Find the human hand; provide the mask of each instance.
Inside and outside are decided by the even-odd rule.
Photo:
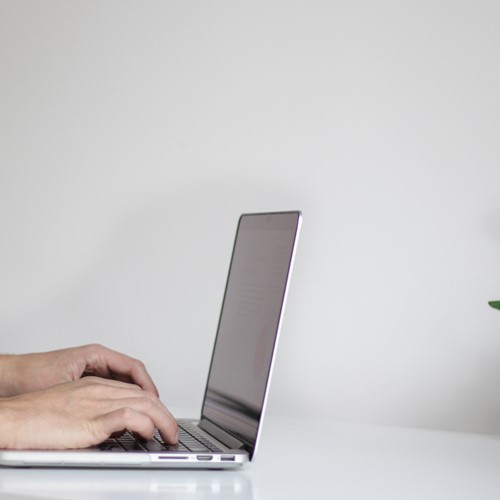
[[[9,355],[0,357],[0,396],[13,396],[28,392],[42,390],[66,382],[75,381],[86,375],[95,375],[100,377],[118,380],[135,384],[146,390],[158,396],[158,391],[155,385],[142,362],[97,344],[88,345],[42,353],[18,355]]]
[[[15,449],[50,449],[83,448],[100,443],[112,434],[126,430],[134,432],[149,440],[157,427],[165,443],[173,444],[177,443],[177,424],[170,412],[164,407],[155,394],[142,389],[137,385],[90,376],[77,381],[64,383],[41,391],[27,393],[13,397],[0,399],[0,448]]]

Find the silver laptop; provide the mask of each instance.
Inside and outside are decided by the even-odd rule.
[[[198,419],[178,419],[180,433],[178,445],[165,445],[158,434],[150,441],[137,439],[131,432],[117,438],[111,438],[95,447],[77,450],[0,450],[0,464],[10,466],[65,467],[166,468],[237,468],[252,460],[255,455],[260,435],[273,363],[302,217],[299,211],[241,215],[239,220],[233,250],[201,413]]]

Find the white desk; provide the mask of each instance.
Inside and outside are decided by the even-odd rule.
[[[271,417],[267,420],[259,450],[255,462],[238,472],[222,471],[86,470],[0,469],[0,500],[23,499],[22,495],[50,498],[82,500],[175,499],[239,499],[243,500],[292,499],[375,499],[476,500],[500,498],[500,437],[345,424]],[[325,434],[320,437],[321,428]]]

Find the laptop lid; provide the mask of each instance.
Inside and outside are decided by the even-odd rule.
[[[292,212],[245,214],[240,217],[230,265],[202,409],[200,426],[214,433],[214,425],[242,442],[251,460],[256,448],[264,412],[275,352],[301,223],[301,212]]]

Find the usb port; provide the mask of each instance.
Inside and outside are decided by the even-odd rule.
[[[235,461],[235,456],[233,455],[230,455],[226,456],[221,456],[221,461]]]
[[[213,458],[213,456],[211,455],[197,455],[197,459],[201,461],[211,461]]]

